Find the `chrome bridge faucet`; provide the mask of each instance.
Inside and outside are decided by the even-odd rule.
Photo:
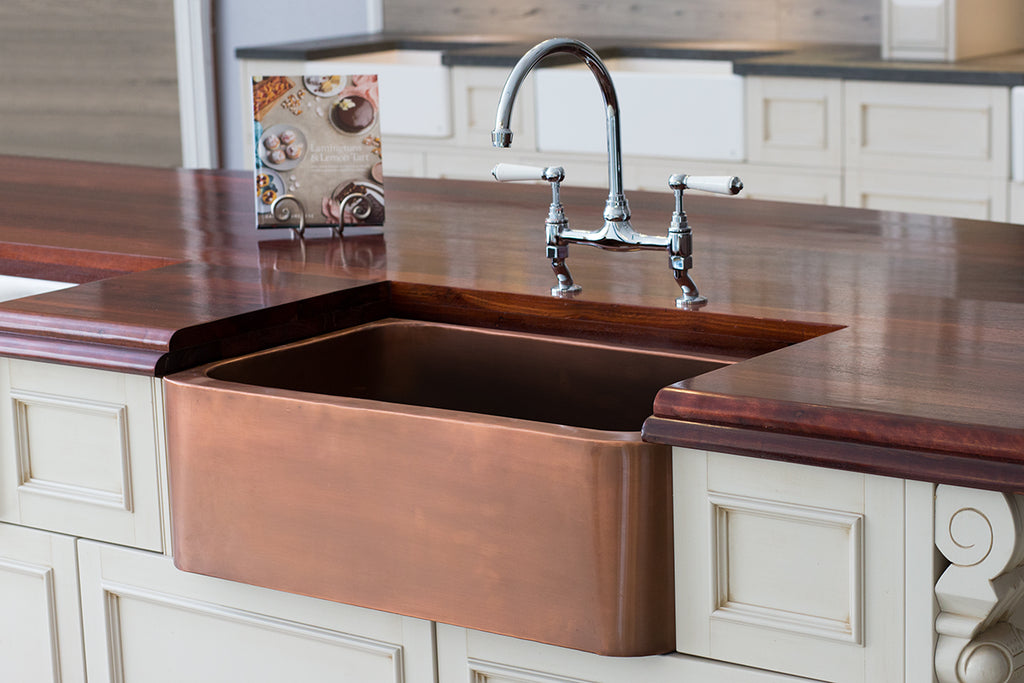
[[[556,296],[571,296],[582,288],[574,282],[565,262],[569,243],[587,244],[611,251],[667,250],[673,275],[683,294],[675,301],[680,308],[698,307],[708,301],[698,291],[688,271],[692,266],[692,238],[683,207],[683,190],[696,189],[724,194],[736,194],[744,187],[738,177],[701,177],[678,174],[669,177],[669,184],[675,193],[675,210],[666,236],[647,235],[634,230],[630,222],[630,210],[623,192],[618,99],[609,72],[597,54],[586,44],[573,39],[557,38],[542,42],[527,52],[514,67],[505,84],[499,101],[492,141],[495,147],[508,148],[511,144],[513,132],[509,129],[512,106],[522,82],[535,65],[549,55],[562,52],[571,54],[585,63],[597,80],[604,100],[607,134],[609,194],[603,214],[605,225],[594,231],[570,230],[559,196],[560,183],[566,178],[562,167],[545,168],[498,163],[491,173],[499,181],[546,180],[552,184],[552,201],[546,223],[547,249],[558,283],[551,291]]]

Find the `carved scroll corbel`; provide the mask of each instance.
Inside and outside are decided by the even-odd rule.
[[[936,676],[939,683],[1006,683],[1024,681],[1024,628],[1024,609],[1019,609],[1024,593],[1024,496],[943,485],[936,488],[935,515],[935,544],[950,563],[937,582],[935,592],[940,611],[935,626],[938,635],[935,657]]]

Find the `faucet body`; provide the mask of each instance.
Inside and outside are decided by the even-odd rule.
[[[511,144],[513,132],[509,129],[512,109],[518,91],[525,78],[540,61],[551,54],[566,53],[574,56],[586,64],[596,79],[602,94],[605,112],[608,156],[608,178],[609,194],[604,212],[607,230],[609,223],[624,223],[628,226],[630,212],[623,191],[619,113],[619,103],[610,74],[598,55],[587,45],[577,40],[564,38],[555,38],[540,43],[522,56],[508,77],[499,100],[492,140],[494,147],[508,148]]]
[[[629,206],[623,191],[619,103],[611,76],[601,59],[589,46],[577,40],[562,38],[553,38],[538,44],[523,55],[508,76],[499,100],[492,140],[494,147],[508,148],[513,140],[510,123],[513,104],[524,79],[540,61],[552,54],[567,53],[585,63],[596,79],[603,98],[607,140],[609,194],[603,214],[604,223],[601,228],[591,231],[570,229],[559,198],[559,186],[565,175],[562,167],[534,168],[498,164],[491,172],[497,180],[548,180],[552,187],[552,201],[546,222],[547,253],[558,282],[551,292],[559,296],[573,295],[581,289],[573,280],[565,263],[570,243],[586,244],[610,251],[667,250],[673,275],[683,294],[676,301],[678,307],[698,306],[705,303],[688,272],[692,264],[692,246],[691,233],[682,208],[683,189],[707,189],[725,194],[736,194],[743,186],[737,177],[697,178],[677,174],[670,178],[670,186],[676,193],[676,208],[666,236],[639,233],[631,226]]]

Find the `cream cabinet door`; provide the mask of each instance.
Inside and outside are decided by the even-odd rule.
[[[81,625],[79,617],[79,600],[74,539],[52,533],[0,523],[0,681],[35,683],[73,683],[85,681]]]
[[[904,680],[904,484],[902,480],[687,449],[676,448],[673,455],[676,579],[677,650],[685,653],[840,683],[869,683]]]
[[[838,80],[747,76],[746,81],[746,118],[748,149],[748,162],[808,166],[839,172],[842,161],[842,83]]]
[[[0,359],[0,520],[85,537],[159,551],[165,547],[165,445],[161,380],[156,378],[22,360]]]
[[[667,655],[628,658],[607,657],[438,623],[437,636],[439,683],[804,683],[812,683],[809,679],[796,677],[673,653]]]
[[[180,572],[166,556],[79,540],[80,573],[88,675],[90,683],[222,683],[229,680],[250,683],[278,683],[286,681],[345,683],[434,683],[434,628],[431,622]]]
[[[847,168],[939,174],[953,177],[946,183],[957,183],[962,178],[1000,178],[1005,181],[1009,174],[1009,88],[992,86],[848,81],[844,83],[845,131],[845,163]],[[940,197],[947,187],[936,187],[935,196]]]

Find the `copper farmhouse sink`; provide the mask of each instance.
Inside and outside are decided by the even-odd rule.
[[[714,338],[715,319],[691,314],[386,283],[356,295],[339,331],[170,376],[166,382],[174,560],[184,570],[598,653],[626,657],[674,650],[670,455],[668,447],[642,442],[639,431],[659,388],[735,361],[740,346],[766,351],[800,339],[721,338],[723,348],[695,353],[693,339]]]

